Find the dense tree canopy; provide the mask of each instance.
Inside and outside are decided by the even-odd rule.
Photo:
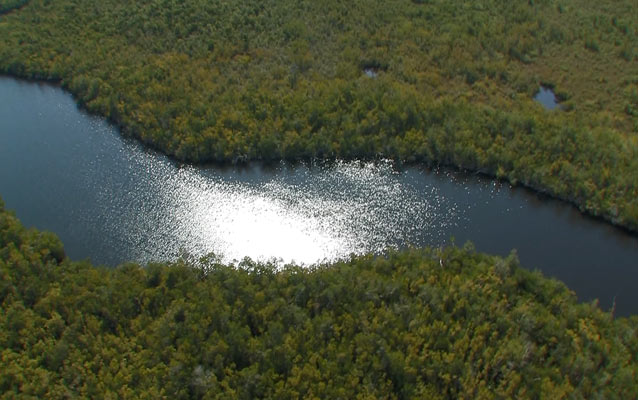
[[[178,158],[193,161],[240,161],[249,159],[350,158],[387,157],[410,162],[439,163],[476,170],[541,190],[575,203],[583,210],[633,229],[638,229],[638,14],[633,0],[601,1],[567,0],[394,0],[388,1],[284,0],[150,0],[131,2],[116,0],[30,0],[26,5],[0,17],[0,71],[24,77],[56,80],[75,94],[82,105],[119,123],[124,132]],[[552,87],[563,101],[561,111],[548,112],[531,99],[541,84]],[[23,2],[4,1],[0,3],[4,9]],[[372,78],[363,72],[366,68],[377,72]]]
[[[20,7],[24,5],[29,1],[27,0],[0,0],[0,14],[5,13]]]
[[[636,398],[638,394],[638,319],[615,319],[592,304],[576,304],[575,296],[563,284],[520,268],[514,254],[505,259],[476,253],[471,246],[393,252],[385,256],[364,256],[308,270],[291,265],[279,270],[270,265],[245,261],[235,266],[218,265],[213,257],[192,263],[151,264],[144,268],[130,263],[111,269],[67,260],[60,242],[54,235],[23,228],[15,216],[0,207],[0,398],[13,398],[18,394],[27,398],[246,398],[426,398],[430,399],[537,398]]]
[[[472,169],[537,188],[575,203],[583,210],[638,230],[638,11],[633,0],[600,1],[570,0],[391,0],[387,1],[231,0],[0,0],[0,72],[22,77],[60,81],[87,109],[110,118],[128,134],[177,158],[196,162],[323,158],[389,158]],[[590,304],[579,304],[563,284],[520,268],[514,254],[506,259],[475,253],[471,247],[394,251],[383,256],[363,256],[307,270],[291,265],[280,269],[248,260],[231,267],[209,259],[106,269],[66,259],[61,242],[52,234],[26,229],[0,205],[0,396],[148,398],[494,398],[638,398],[638,319],[618,319]],[[549,113],[531,99],[541,84],[554,88],[562,101],[562,110]]]

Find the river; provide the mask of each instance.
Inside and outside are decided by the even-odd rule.
[[[291,165],[283,163],[268,167],[255,164],[242,167],[189,166],[174,161],[121,136],[113,125],[79,110],[70,95],[54,86],[0,77],[0,195],[26,226],[53,231],[63,240],[68,257],[113,266],[126,261],[174,260],[178,257],[199,257],[214,251],[224,262],[248,258],[310,264],[367,252],[381,252],[387,248],[449,244],[453,239],[458,246],[471,239],[479,251],[505,255],[515,248],[523,265],[564,281],[584,302],[599,298],[602,309],[609,309],[615,298],[617,315],[638,314],[638,238],[600,221],[583,216],[570,205],[476,175],[415,167],[398,168],[389,162],[336,162],[325,165]]]

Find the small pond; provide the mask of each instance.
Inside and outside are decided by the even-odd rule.
[[[365,75],[370,78],[376,78],[378,75],[378,70],[374,68],[365,68],[364,71]]]
[[[542,104],[545,108],[549,110],[553,110],[557,108],[560,109],[561,107],[557,100],[556,96],[552,89],[547,87],[541,86],[538,91],[534,98],[534,99]]]

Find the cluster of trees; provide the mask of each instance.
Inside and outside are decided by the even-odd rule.
[[[364,256],[307,270],[291,265],[279,269],[247,260],[233,267],[216,263],[214,257],[192,264],[182,261],[170,264],[126,264],[113,269],[92,267],[88,262],[73,262],[64,257],[63,246],[54,235],[26,229],[0,205],[0,397],[29,396],[40,398],[98,397],[109,398],[355,398],[635,398],[638,394],[638,342],[637,317],[616,319],[593,304],[579,304],[563,284],[521,268],[514,254],[504,259],[477,253],[470,247],[411,250],[380,256]]]
[[[60,81],[89,110],[111,118],[128,134],[177,158],[194,162],[324,158],[363,158],[386,157],[412,162],[441,163],[475,170],[531,186],[575,203],[583,210],[634,230],[638,229],[637,177],[638,141],[638,10],[631,0],[587,2],[572,0],[505,1],[501,0],[395,0],[383,3],[371,0],[344,2],[334,0],[310,1],[150,0],[132,3],[119,0],[33,0],[18,11],[3,16],[0,25],[0,72],[31,78]],[[540,84],[554,87],[563,102],[563,112],[547,112],[531,99]],[[372,79],[363,72],[368,68],[378,72]]]
[[[389,0],[319,0],[147,0],[129,3],[121,0],[0,0],[0,73],[61,82],[89,110],[108,117],[129,134],[177,158],[195,162],[324,158],[391,158],[406,162],[454,165],[522,183],[574,202],[583,210],[638,231],[638,10],[632,0],[581,2],[574,0]],[[0,396],[11,398],[17,393],[43,398],[89,397],[190,398],[234,397],[407,398],[637,398],[638,319],[616,319],[592,305],[580,304],[562,284],[520,268],[514,256],[502,259],[459,248],[411,250],[376,257],[364,256],[308,270],[291,265],[281,269],[247,260],[236,266],[217,264],[214,259],[104,269],[65,258],[63,246],[54,235],[24,228],[0,203]],[[554,87],[563,102],[563,111],[548,112],[530,99],[540,84]]]
[[[29,0],[0,0],[0,14],[2,14],[25,5]]]

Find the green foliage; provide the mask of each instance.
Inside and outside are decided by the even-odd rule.
[[[0,14],[5,13],[17,8],[24,6],[29,0],[0,0]]]
[[[62,245],[52,236],[24,229],[12,214],[0,209],[0,397],[72,398],[307,398],[633,398],[637,396],[638,349],[637,318],[616,320],[593,305],[579,304],[563,284],[521,268],[514,253],[505,259],[476,253],[471,246],[392,252],[385,256],[365,256],[308,269],[290,265],[280,269],[246,260],[236,266],[220,265],[213,256],[191,267],[183,262],[145,266],[126,264],[114,269],[97,269],[87,264],[49,257]]]
[[[0,25],[0,72],[24,77],[59,81],[90,111],[104,115],[122,127],[123,132],[177,158],[193,162],[331,158],[385,158],[430,164],[445,164],[471,169],[529,186],[576,204],[580,209],[633,230],[638,230],[638,136],[638,120],[633,93],[638,75],[635,59],[638,46],[638,10],[631,0],[588,2],[569,0],[504,1],[500,0],[357,1],[152,0],[132,3],[119,0],[32,0],[19,10],[3,15]],[[541,82],[552,82],[563,103],[562,111],[548,112],[530,99]],[[368,78],[364,70],[373,69],[378,75]]]
[[[128,134],[177,158],[196,162],[323,158],[387,158],[477,170],[546,191],[623,226],[638,230],[638,125],[637,8],[630,0],[589,2],[545,0],[523,1],[481,0],[303,1],[101,0],[0,0],[0,72],[23,77],[59,81],[89,110],[112,119]],[[637,318],[616,320],[593,305],[576,304],[575,297],[561,284],[520,268],[514,256],[504,259],[457,248],[410,250],[380,257],[364,256],[307,270],[290,265],[282,270],[248,261],[236,266],[221,265],[212,258],[193,267],[185,262],[101,269],[65,259],[62,243],[53,235],[25,229],[3,206],[0,210],[0,390],[1,397],[178,398],[300,398],[637,398]],[[552,82],[564,101],[564,112],[546,112],[530,99],[540,82]],[[363,74],[366,67],[378,72],[373,79]]]

